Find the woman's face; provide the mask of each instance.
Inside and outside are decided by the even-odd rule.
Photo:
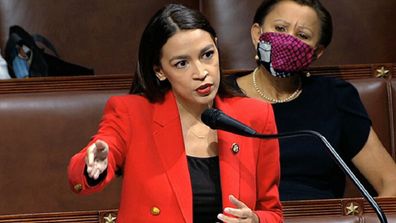
[[[220,80],[219,57],[216,45],[210,34],[204,30],[198,29],[186,30],[179,31],[167,40],[161,51],[161,57],[160,61],[161,67],[154,67],[157,76],[160,80],[165,78],[169,81],[178,102],[185,105],[202,105],[206,106],[211,104],[218,90]]]
[[[264,19],[264,22],[262,26],[260,32],[276,32],[288,34],[296,37],[312,47],[316,47],[321,35],[321,23],[319,18],[315,10],[308,6],[299,5],[299,4],[293,1],[284,0],[277,3]]]

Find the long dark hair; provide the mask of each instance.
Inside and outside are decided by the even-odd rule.
[[[145,96],[150,102],[158,102],[163,101],[166,92],[170,90],[171,86],[168,80],[160,81],[157,78],[154,71],[154,66],[160,66],[161,53],[162,48],[169,38],[173,36],[177,31],[184,30],[200,29],[209,33],[215,43],[216,35],[215,31],[204,16],[198,11],[189,8],[179,4],[169,4],[161,9],[151,18],[142,35],[139,47],[139,51],[137,67],[132,83],[130,94],[137,94]],[[230,96],[234,95],[220,78],[220,84],[218,92],[219,96],[222,97]]]
[[[319,0],[288,0],[298,3],[296,4],[307,6],[313,9],[317,14],[320,20],[321,24],[321,32],[320,36],[319,43],[325,47],[327,47],[330,43],[332,38],[333,28],[332,19],[331,15],[327,9],[321,4]],[[265,18],[271,11],[275,5],[284,0],[264,0],[258,8],[257,8],[253,23],[257,23],[261,26],[264,22]]]

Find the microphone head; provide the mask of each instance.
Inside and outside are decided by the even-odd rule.
[[[212,129],[217,129],[216,121],[217,121],[219,116],[221,115],[221,111],[217,109],[212,108],[208,108],[201,114],[201,118],[202,122],[208,126]]]
[[[253,129],[233,118],[227,115],[220,110],[212,108],[209,108],[202,113],[201,118],[202,122],[208,126],[212,129],[224,130],[225,131],[241,135],[248,136],[254,136],[257,132]]]

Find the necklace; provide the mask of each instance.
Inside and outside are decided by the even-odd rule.
[[[195,136],[200,139],[203,139],[207,136],[203,135],[199,135],[197,134],[192,130],[190,129],[190,132]]]
[[[262,98],[270,102],[271,104],[288,102],[293,100],[299,96],[301,94],[302,90],[301,86],[301,82],[299,82],[299,86],[298,87],[292,94],[287,97],[283,99],[278,99],[272,98],[266,95],[261,91],[256,82],[256,75],[258,68],[256,68],[253,72],[252,78],[253,80],[253,84],[256,91]]]
[[[200,139],[203,139],[209,137],[209,133],[211,131],[208,131],[208,133],[203,135],[200,135],[195,132],[191,127],[189,130],[195,137],[196,137]]]

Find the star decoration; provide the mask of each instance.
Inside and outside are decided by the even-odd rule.
[[[349,206],[346,207],[347,212],[346,215],[352,215],[359,214],[359,206],[355,205],[352,201]]]
[[[390,71],[384,68],[386,67],[382,66],[381,68],[376,70],[377,72],[376,78],[377,77],[386,77],[388,74],[389,72]]]
[[[105,223],[115,223],[116,217],[114,216],[112,216],[111,212],[108,216],[104,217],[105,221]]]

